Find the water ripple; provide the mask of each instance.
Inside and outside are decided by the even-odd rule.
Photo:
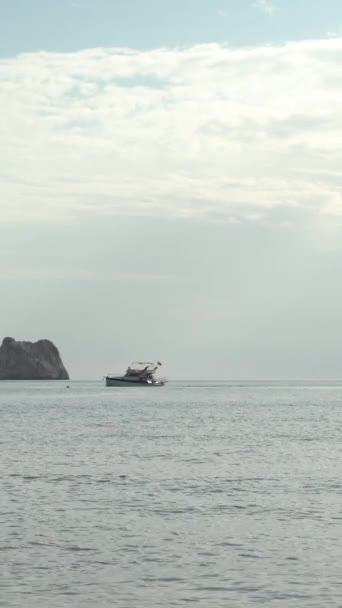
[[[173,385],[157,392],[109,391],[97,383],[72,383],[72,391],[61,392],[58,383],[0,383],[0,443],[2,450],[0,462],[0,606],[11,608],[73,608],[98,606],[102,608],[168,608],[192,604],[199,608],[254,607],[260,605],[276,608],[340,608],[342,604],[341,563],[342,481],[341,437],[342,427],[342,385],[317,385],[250,383]]]

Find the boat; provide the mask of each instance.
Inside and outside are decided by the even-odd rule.
[[[155,363],[151,362],[134,362],[129,365],[124,375],[120,376],[109,374],[105,377],[107,387],[127,387],[131,386],[138,387],[159,387],[164,386],[167,381],[165,378],[156,378],[155,375],[159,367],[163,364],[159,361]]]

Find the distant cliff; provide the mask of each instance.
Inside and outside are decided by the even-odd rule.
[[[9,337],[5,337],[0,348],[0,380],[66,380],[70,378],[64,366],[57,348],[50,340],[40,340],[34,343],[25,341],[18,341]]]

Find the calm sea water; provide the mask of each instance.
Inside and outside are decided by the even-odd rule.
[[[172,384],[162,389],[107,389],[99,383],[53,383],[4,383],[0,383],[0,607],[31,608],[93,607],[146,608],[194,605],[200,608],[240,608],[253,606],[320,608],[342,607],[342,385],[338,383],[315,384],[192,383]]]

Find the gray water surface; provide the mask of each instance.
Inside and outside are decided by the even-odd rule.
[[[64,382],[31,383],[1,382],[0,393],[0,607],[32,608],[94,607],[143,608],[182,606],[239,608],[256,606],[316,608],[342,607],[342,385],[338,383],[176,383],[160,389],[139,388],[107,389],[100,383],[71,382],[68,390]]]

